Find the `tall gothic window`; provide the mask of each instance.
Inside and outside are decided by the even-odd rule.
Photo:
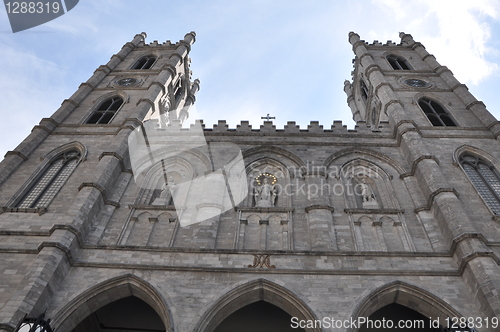
[[[493,166],[491,166],[483,160],[472,154],[465,153],[460,158],[460,162],[465,172],[485,202],[495,215],[500,215],[500,178]]]
[[[182,85],[182,77],[180,77],[177,81],[174,87],[174,97],[175,101],[178,101],[181,96],[183,92]]]
[[[157,57],[152,55],[148,55],[141,58],[133,65],[132,69],[150,69],[156,61],[157,59]]]
[[[407,61],[402,57],[394,55],[390,55],[386,57],[388,61],[394,70],[411,70],[411,68]]]
[[[14,205],[18,208],[34,208],[47,207],[62,187],[77,166],[81,159],[81,155],[79,151],[73,149],[63,153],[54,158],[29,187],[25,194]]]
[[[122,105],[124,100],[120,97],[116,96],[106,100],[101,103],[98,107],[92,114],[86,123],[89,124],[108,124]]]
[[[365,102],[367,101],[369,93],[369,91],[363,79],[362,81],[361,79],[360,84],[360,88],[362,97]]]
[[[435,126],[456,126],[455,122],[453,121],[451,117],[448,113],[440,104],[433,100],[426,98],[422,98],[417,102],[427,116],[431,123]]]

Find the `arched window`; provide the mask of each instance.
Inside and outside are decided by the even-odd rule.
[[[394,70],[411,70],[411,68],[407,61],[402,57],[394,55],[390,55],[386,57],[388,61],[391,65]]]
[[[417,102],[427,116],[430,122],[435,126],[457,126],[454,122],[451,117],[440,104],[433,100],[426,98],[422,98]]]
[[[361,80],[360,82],[360,86],[361,94],[362,97],[365,102],[367,101],[369,93],[369,91],[364,81],[365,80]]]
[[[476,156],[465,152],[460,158],[460,164],[480,195],[495,215],[500,215],[500,178],[494,167],[489,165],[488,163]]]
[[[156,61],[157,59],[157,57],[152,55],[148,55],[141,58],[133,65],[132,69],[150,69]]]
[[[181,96],[183,92],[182,76],[177,81],[175,85],[173,90],[174,94],[174,97],[175,101],[178,101]]]
[[[86,123],[89,124],[108,124],[114,116],[123,103],[123,98],[116,96],[106,100],[101,103],[98,107],[92,114]]]
[[[77,150],[73,149],[60,154],[51,161],[48,165],[34,181],[26,192],[14,205],[16,208],[36,208],[47,207],[62,187],[77,166],[81,159],[81,153]]]

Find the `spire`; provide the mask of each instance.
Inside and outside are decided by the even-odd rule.
[[[148,35],[144,32],[139,33],[141,34],[136,34],[133,39],[132,42],[134,45],[139,45],[140,43],[144,43],[147,36]]]
[[[353,45],[360,40],[360,36],[356,33],[352,31],[350,33],[349,31],[349,36],[348,38],[350,43]]]
[[[414,44],[415,42],[412,36],[412,35],[404,33],[405,32],[401,32],[400,31],[399,36],[401,39],[401,44],[404,46],[410,46]]]
[[[187,33],[184,38],[184,42],[189,43],[187,44],[192,45],[196,40],[196,33],[194,31],[190,31],[192,32]]]

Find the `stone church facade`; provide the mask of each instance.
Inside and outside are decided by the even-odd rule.
[[[355,33],[348,34],[355,56],[352,80],[343,84],[356,126],[349,130],[338,120],[329,128],[312,121],[306,130],[291,122],[279,130],[268,120],[257,129],[244,120],[233,130],[222,121],[208,129],[199,121],[189,129],[180,129],[199,88],[199,81],[191,79],[189,54],[196,34],[190,33],[177,43],[145,43],[145,33],[137,35],[90,77],[50,118],[44,118],[14,151],[9,151],[0,165],[0,331],[14,331],[25,315],[36,317],[43,312],[55,331],[225,331],[221,326],[238,311],[257,303],[265,303],[302,323],[302,331],[358,331],[358,325],[305,324],[330,318],[344,322],[361,317],[375,317],[386,308],[393,308],[391,318],[398,319],[399,311],[440,322],[427,330],[444,330],[447,319],[474,319],[465,330],[497,331],[500,312],[500,149],[498,143],[500,124],[477,99],[411,35],[400,33],[401,43],[366,43]],[[271,331],[272,324],[265,316],[262,331]]]

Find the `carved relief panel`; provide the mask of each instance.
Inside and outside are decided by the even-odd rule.
[[[246,169],[247,173],[249,193],[247,198],[237,210],[239,222],[234,244],[235,248],[247,249],[287,250],[293,248],[292,243],[291,227],[292,219],[291,187],[290,174],[284,165],[271,158],[262,158],[248,165]]]
[[[348,215],[349,223],[356,250],[365,251],[415,251],[404,217],[404,210],[400,208],[391,184],[392,177],[381,168],[373,163],[363,159],[356,159],[344,165],[341,173],[346,186],[345,197],[346,207],[345,211]]]

